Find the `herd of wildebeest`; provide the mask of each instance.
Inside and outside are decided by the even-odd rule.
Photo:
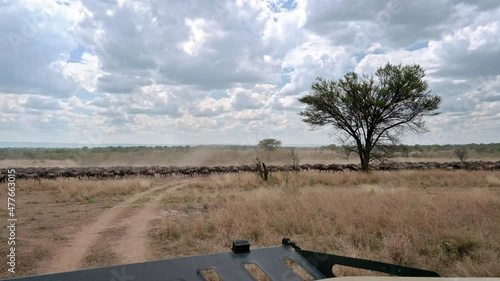
[[[151,177],[149,178],[176,176],[184,177],[205,176],[216,174],[254,172],[258,171],[258,165],[237,165],[235,166],[186,166],[182,167],[174,166],[125,166],[103,167],[33,167],[15,168],[16,179],[33,179],[37,180],[46,179],[54,180],[59,178],[66,179],[97,179],[101,180],[106,179],[116,179],[136,177]],[[370,169],[375,170],[395,171],[396,170],[422,170],[431,169],[454,170],[500,170],[500,161],[472,161],[470,162],[449,162],[445,163],[429,162],[396,162],[372,165]],[[287,165],[278,166],[276,165],[267,165],[268,172],[291,171],[309,171],[332,172],[356,171],[360,170],[360,165],[352,164],[303,164],[295,166]],[[0,182],[5,182],[8,175],[4,171],[0,173]]]

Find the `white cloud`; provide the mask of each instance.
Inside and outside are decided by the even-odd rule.
[[[97,83],[99,77],[103,76],[101,71],[101,67],[98,56],[85,52],[82,55],[80,62],[70,62],[60,61],[55,64],[66,78],[70,77],[77,83],[86,90],[90,92],[95,92]]]
[[[342,76],[346,68],[351,67],[356,63],[345,47],[333,45],[329,40],[310,34],[307,41],[289,51],[283,60],[283,68],[291,68],[295,69],[289,74],[292,82],[288,84],[279,92],[283,95],[297,95],[309,89],[311,84],[317,76],[336,78]]]
[[[179,48],[189,55],[194,56],[198,55],[199,51],[203,48],[207,40],[208,40],[212,37],[222,37],[223,33],[219,30],[217,30],[217,26],[212,22],[208,22],[204,19],[200,18],[194,19],[186,19],[185,22],[186,26],[190,28],[190,34],[188,40],[184,42],[179,43]]]
[[[0,43],[0,133],[12,136],[13,140],[80,141],[84,130],[97,131],[102,136],[95,142],[182,143],[254,143],[265,136],[278,137],[288,143],[329,143],[328,130],[310,133],[297,114],[304,106],[296,99],[309,91],[316,77],[338,79],[351,70],[370,74],[386,62],[407,64],[418,63],[427,70],[430,89],[443,97],[442,114],[427,121],[432,133],[416,138],[424,142],[468,142],[483,138],[485,143],[499,139],[500,68],[496,59],[500,51],[500,3],[493,1],[472,2],[455,0],[447,1],[401,2],[401,9],[395,12],[388,11],[388,1],[265,0],[164,1],[156,0],[130,1],[70,0],[62,2],[35,0],[0,2],[0,34],[8,34],[9,38]],[[355,43],[359,34],[368,36],[369,42],[364,46]],[[387,10],[390,17],[387,22],[380,22],[380,15],[387,16]],[[366,34],[367,30],[381,31],[377,34]]]

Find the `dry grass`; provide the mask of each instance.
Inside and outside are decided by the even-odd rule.
[[[204,277],[206,281],[222,281],[222,279],[214,269],[203,269],[205,270],[201,270],[201,273],[203,277]]]
[[[250,181],[250,186],[256,186],[249,176],[235,175],[235,184],[230,184],[231,180],[223,177],[216,177],[172,196],[183,200],[164,200],[165,208],[179,207],[179,203],[192,206],[184,209],[184,215],[168,216],[158,222],[150,233],[156,257],[170,257],[226,251],[232,239],[249,239],[254,247],[277,245],[282,237],[290,237],[305,249],[384,261],[404,265],[434,270],[445,276],[500,276],[500,193],[498,181],[500,172],[446,172],[442,171],[412,172],[400,172],[361,174],[357,173],[331,174],[307,173],[295,175],[298,187],[294,193],[283,187],[282,179],[277,175],[274,183],[262,188],[243,188],[246,181]],[[337,274],[354,273],[341,270]],[[200,204],[206,204],[203,209]]]
[[[82,202],[87,201],[93,198],[97,200],[104,198],[129,195],[149,189],[152,184],[151,180],[145,179],[102,180],[89,180],[83,181],[75,179],[68,180],[62,179],[55,180],[42,180],[39,182],[35,180],[18,181],[18,185],[21,189],[21,192],[46,191],[53,193],[56,202]]]
[[[92,268],[106,266],[110,266],[116,264],[119,260],[118,256],[113,249],[117,246],[117,241],[126,233],[126,227],[118,225],[108,229],[101,235],[102,239],[100,239],[87,252],[83,262],[82,269],[88,268]]]
[[[347,172],[343,173],[307,172],[296,173],[290,172],[279,172],[271,174],[268,182],[264,182],[255,174],[251,173],[229,174],[211,177],[209,181],[199,182],[188,184],[187,187],[210,189],[252,189],[266,185],[269,186],[280,186],[286,188],[299,188],[310,186],[320,185],[346,187],[357,186],[363,186],[368,188],[375,187],[415,188],[456,187],[462,188],[479,187],[500,187],[500,172],[482,171],[471,172],[469,171],[453,171],[431,170],[429,171],[423,171],[375,172],[369,173]],[[288,186],[286,182],[288,176]]]
[[[295,261],[293,259],[287,258],[289,259],[285,259],[284,262],[288,267],[290,267],[295,274],[300,277],[301,280],[306,281],[311,281],[315,279],[300,265]]]
[[[271,280],[267,275],[257,264],[253,263],[246,263],[244,266],[247,271],[258,281],[271,281]]]
[[[44,180],[40,182],[33,180],[17,180],[16,212],[19,219],[18,224],[18,247],[16,247],[19,262],[16,269],[16,277],[46,273],[45,265],[52,257],[57,248],[63,247],[84,226],[90,223],[101,214],[130,195],[147,189],[152,185],[151,181],[137,179],[131,180],[94,181],[61,180]],[[105,256],[114,254],[103,247],[98,247],[88,254],[86,266],[92,267],[96,265],[103,265],[113,263],[116,259],[112,256]],[[6,270],[5,262],[0,275],[0,279],[13,277]],[[6,201],[6,191],[0,191],[0,198]],[[0,214],[3,219],[7,218],[6,210],[2,210]],[[89,198],[95,198],[94,204],[90,202]]]
[[[169,191],[162,199],[162,207],[158,214],[161,218],[152,221],[149,233],[149,260],[229,251],[233,239],[249,239],[253,247],[277,246],[283,237],[289,237],[305,249],[383,261],[433,270],[445,276],[500,276],[500,172],[473,171],[402,171],[397,172],[349,173],[277,173],[272,175],[269,182],[264,182],[255,175],[250,173],[213,176],[185,184],[182,188]],[[98,216],[130,195],[172,180],[163,178],[161,183],[136,179],[132,180],[84,181],[63,180],[51,181],[18,181],[19,217],[19,255],[24,263],[19,264],[19,276],[43,274],[45,262],[52,256],[56,248],[64,246],[83,227],[92,223]],[[90,249],[85,260],[84,267],[96,267],[117,263],[120,257],[113,251],[118,233],[103,233],[101,241]],[[335,273],[343,275],[361,274],[348,268],[341,268]],[[132,214],[127,211],[113,222],[123,221]],[[129,206],[131,211],[144,204],[140,200]],[[0,274],[0,278],[9,277],[4,269]],[[87,198],[97,198],[97,203],[90,203]],[[113,223],[109,230],[119,231]],[[0,212],[2,219],[6,217],[5,210]],[[161,194],[153,193],[144,200]],[[1,198],[5,199],[5,192],[0,191]]]
[[[98,267],[109,266],[117,264],[118,258],[117,254],[113,250],[113,248],[108,245],[104,244],[98,244],[93,246],[87,254],[83,262],[82,269],[94,268]]]
[[[16,197],[16,208],[18,219],[17,237],[18,241],[16,249],[16,253],[19,262],[16,267],[16,277],[47,273],[45,263],[50,260],[55,252],[66,244],[79,231],[81,227],[88,224],[111,206],[121,201],[120,198],[103,198],[92,204],[88,202],[72,202],[56,203],[55,194],[51,192],[34,190],[29,193],[21,187],[25,186],[23,180],[17,183],[20,188]],[[12,278],[13,276],[7,270],[7,264],[4,262],[0,272],[0,278]],[[2,219],[7,218],[6,209],[0,213]],[[0,193],[2,201],[6,200],[5,193]],[[6,232],[2,232],[2,240],[5,240]]]
[[[230,174],[225,174],[217,176],[211,176],[210,180],[190,183],[185,186],[187,187],[193,188],[214,189],[251,189],[263,186],[264,182],[256,173],[234,173]]]

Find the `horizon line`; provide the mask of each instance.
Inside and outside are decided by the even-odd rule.
[[[93,144],[86,145],[75,143],[40,142],[27,142],[23,141],[19,142],[12,142],[0,141],[0,148],[84,148],[82,147],[93,148],[118,147],[163,147],[186,146],[194,147],[203,146],[230,146],[253,147],[258,146],[258,144],[253,145],[245,144],[222,144],[218,143],[208,144],[141,144],[119,143],[104,143],[96,145],[91,145]],[[398,144],[401,145],[407,145],[412,146],[419,145],[426,146],[437,145],[441,146],[452,145],[486,145],[499,144],[494,142],[489,143],[460,143],[454,144]],[[343,145],[332,143],[327,144],[288,144],[280,146],[282,147],[319,147],[332,145],[341,146]]]

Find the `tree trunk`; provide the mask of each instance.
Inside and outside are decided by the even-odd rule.
[[[361,167],[362,171],[368,172],[369,171],[370,153],[365,150],[360,153]]]
[[[357,146],[358,150],[358,154],[361,162],[361,167],[362,171],[368,172],[369,170],[369,166],[370,156],[371,146],[368,145],[364,146],[363,145],[359,139],[356,139]],[[369,143],[368,140],[366,141],[367,145]]]
[[[267,181],[268,181],[268,179],[269,171],[268,171],[266,166],[263,162],[262,164],[263,170],[264,180]]]

